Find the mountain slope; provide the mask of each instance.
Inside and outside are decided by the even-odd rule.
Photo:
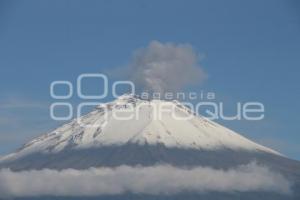
[[[109,167],[113,169],[120,166],[141,167],[165,165],[170,165],[182,169],[190,169],[201,166],[225,172],[253,162],[265,167],[283,176],[292,183],[293,196],[288,196],[280,193],[256,191],[250,192],[236,192],[232,193],[220,192],[197,193],[187,192],[171,195],[158,195],[154,196],[141,194],[140,195],[127,193],[121,195],[96,197],[99,199],[119,198],[124,199],[187,199],[258,199],[298,199],[300,195],[300,162],[289,159],[277,152],[254,142],[218,124],[196,115],[183,105],[176,101],[144,100],[132,95],[124,95],[112,102],[99,105],[91,112],[29,142],[16,152],[0,158],[0,169],[7,168],[17,173],[26,170],[42,170],[46,169],[61,170],[70,169],[87,170],[93,168]],[[66,199],[58,197],[47,197],[51,199]],[[176,119],[179,117],[190,117],[187,119]],[[116,116],[123,116],[122,120]]]
[[[97,106],[95,110],[88,114],[78,119],[76,119],[49,133],[35,139],[24,145],[24,147],[17,152],[4,157],[2,160],[11,160],[35,153],[57,153],[66,150],[74,149],[78,150],[82,149],[112,146],[119,146],[127,144],[150,145],[154,145],[161,144],[169,148],[176,148],[202,150],[220,150],[225,149],[264,152],[280,155],[279,153],[273,150],[255,143],[232,131],[218,124],[201,117],[195,115],[186,107],[176,101],[168,101],[154,100],[150,101],[142,100],[131,95],[125,95],[112,102]],[[183,119],[185,117],[189,119]]]

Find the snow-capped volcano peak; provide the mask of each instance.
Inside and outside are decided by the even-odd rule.
[[[177,101],[151,100],[144,100],[134,95],[126,94],[111,102],[99,105],[93,111],[58,128],[51,132],[37,138],[24,145],[24,147],[17,152],[5,158],[19,157],[31,153],[38,152],[53,153],[68,149],[94,148],[113,145],[122,145],[134,143],[140,145],[152,145],[161,144],[170,148],[199,149],[211,150],[224,149],[258,151],[279,154],[275,151],[255,143],[236,133],[216,123],[194,114],[186,107]]]

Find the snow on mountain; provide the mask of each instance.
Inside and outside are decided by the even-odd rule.
[[[188,108],[176,101],[150,100],[143,100],[133,95],[123,95],[114,101],[97,106],[93,111],[58,128],[33,140],[26,144],[17,152],[4,157],[2,160],[9,160],[21,157],[35,152],[52,153],[56,153],[68,148],[80,149],[84,148],[110,146],[111,145],[137,144],[141,145],[148,144],[153,145],[158,144],[162,144],[167,147],[172,147],[188,149],[198,149],[211,150],[226,149],[254,151],[260,151],[280,155],[278,152],[253,142],[229,129],[222,126],[203,117],[193,114]],[[190,117],[184,120],[175,119],[174,115],[178,117]],[[163,109],[157,112],[158,108]]]

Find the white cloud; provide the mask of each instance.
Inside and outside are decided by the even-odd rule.
[[[126,78],[134,82],[136,86],[140,91],[157,92],[163,93],[164,92],[175,92],[187,86],[200,83],[205,79],[206,75],[198,63],[199,59],[198,53],[194,50],[192,46],[188,44],[180,44],[166,43],[164,44],[157,41],[152,41],[147,47],[136,50],[130,63],[126,70],[123,69],[122,75],[127,74]]]
[[[11,97],[5,101],[1,101],[0,104],[0,108],[3,109],[46,109],[49,107],[48,104],[49,103],[37,101],[22,98],[18,97],[11,98],[13,97]]]
[[[254,163],[247,164],[236,168],[224,171],[206,167],[198,167],[191,169],[186,169],[178,168],[166,165],[161,165],[150,167],[138,167],[122,166],[114,168],[92,168],[88,170],[78,170],[68,169],[60,171],[46,169],[38,171],[31,171],[13,172],[7,169],[0,170],[0,197],[19,196],[19,197],[30,196],[52,195],[63,196],[92,196],[108,194],[121,194],[125,192],[131,192],[137,194],[165,194],[163,193],[174,194],[183,191],[203,192],[212,191],[227,192],[238,191],[242,192],[247,191],[264,191],[277,192],[286,194],[290,194],[290,183],[282,176]]]

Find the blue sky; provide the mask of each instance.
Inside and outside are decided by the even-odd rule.
[[[153,39],[161,42],[190,43],[202,56],[200,64],[209,77],[202,85],[194,88],[194,90],[215,91],[218,100],[228,103],[228,107],[233,108],[233,102],[242,101],[261,101],[266,107],[265,119],[260,121],[221,121],[219,122],[252,139],[277,150],[292,158],[300,160],[300,139],[299,116],[300,82],[299,78],[300,70],[300,4],[295,1],[273,0],[260,1],[256,0],[246,1],[180,1],[176,0],[164,1],[111,1],[0,1],[0,155],[13,151],[31,138],[54,128],[61,123],[51,120],[49,116],[49,106],[52,101],[49,94],[49,85],[54,80],[69,80],[74,83],[80,73],[102,73],[114,68],[127,65],[133,52],[140,47],[146,47]]]

